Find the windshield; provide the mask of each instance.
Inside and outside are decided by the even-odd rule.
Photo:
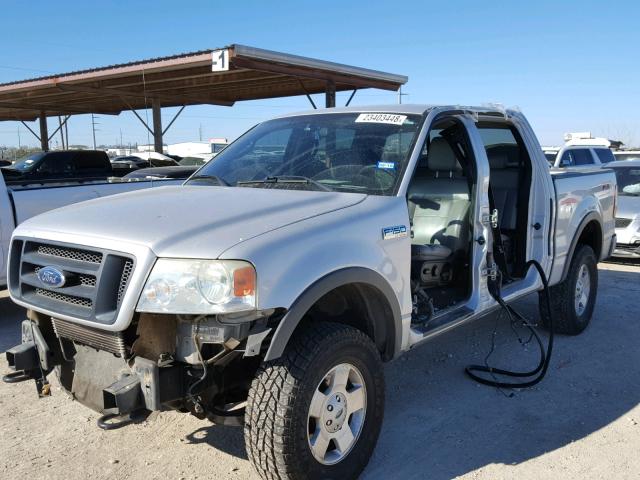
[[[640,167],[617,167],[613,169],[616,175],[618,187],[618,193],[621,195],[640,196]]]
[[[557,152],[545,152],[544,154],[549,164],[552,165],[555,163]]]
[[[14,163],[11,168],[21,171],[25,172],[30,170],[35,167],[38,162],[45,154],[45,152],[38,152],[21,158]]]
[[[219,153],[214,160],[199,170],[189,183],[197,183],[215,177],[219,182],[206,184],[224,184],[258,188],[275,188],[346,191],[382,195],[392,195],[400,179],[419,128],[421,116],[415,115],[340,113],[331,113],[290,117],[268,121],[258,125]]]

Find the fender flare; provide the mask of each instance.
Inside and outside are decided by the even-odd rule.
[[[601,218],[596,212],[592,211],[583,217],[572,240],[565,262],[561,278],[561,282],[567,278],[568,273],[578,242],[578,241],[587,225],[592,221],[596,221],[600,227],[602,234],[601,238],[599,239],[602,250],[604,246],[603,228]],[[601,249],[600,255],[603,253]],[[597,259],[599,262],[600,258]]]
[[[339,287],[355,283],[364,284],[374,287],[385,297],[392,312],[392,327],[387,328],[387,333],[392,328],[390,337],[385,343],[387,353],[386,357],[394,358],[401,349],[402,333],[402,322],[400,305],[394,291],[383,276],[376,272],[367,268],[357,267],[347,267],[333,272],[319,279],[305,290],[293,303],[291,307],[280,321],[275,331],[264,360],[269,361],[279,358],[283,353],[294,331],[304,316],[315,303],[326,294]]]

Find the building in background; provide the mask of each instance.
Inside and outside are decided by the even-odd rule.
[[[181,142],[167,145],[163,145],[163,153],[170,155],[174,155],[184,157],[208,155],[212,153],[216,154],[223,150],[229,143],[226,138],[216,137],[217,138],[212,138],[208,141],[201,141]],[[138,145],[137,150],[139,152],[147,152],[155,150],[153,145]]]

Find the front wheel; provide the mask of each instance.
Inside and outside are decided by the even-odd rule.
[[[572,335],[576,335],[580,333],[589,325],[595,305],[598,285],[598,274],[596,257],[592,248],[586,245],[580,245],[576,250],[571,262],[568,274],[564,281],[550,288],[551,310],[553,316],[553,330],[557,333]],[[539,292],[539,299],[540,313],[543,326],[548,329],[550,324],[544,292]]]
[[[260,476],[265,479],[355,479],[365,467],[375,446],[383,419],[384,403],[384,383],[382,362],[374,343],[361,331],[345,325],[325,322],[306,326],[294,337],[281,358],[264,364],[258,371],[249,393],[245,421],[245,444],[249,458]]]

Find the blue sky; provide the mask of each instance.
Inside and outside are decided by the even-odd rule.
[[[473,104],[495,102],[518,107],[527,115],[543,144],[560,144],[566,131],[587,131],[640,145],[640,61],[640,3],[631,1],[603,2],[537,1],[533,2],[457,1],[352,2],[325,0],[321,2],[289,1],[99,1],[3,1],[0,29],[0,82],[210,48],[238,43],[409,75],[403,102]],[[206,106],[188,107],[165,136],[165,142],[198,140],[200,127],[203,137],[235,137],[254,124],[275,115],[310,108],[305,97],[238,103],[233,108]],[[97,143],[114,143],[122,135],[125,143],[147,143],[147,132],[130,111],[116,117],[100,116]],[[19,123],[1,122],[0,145],[17,145],[19,127],[22,144],[38,143]],[[70,143],[91,144],[91,125],[89,116],[76,116],[69,121]],[[358,93],[351,104],[397,103],[397,94],[369,89]],[[175,110],[165,109],[165,125]],[[338,94],[338,104],[345,103],[347,94]]]

